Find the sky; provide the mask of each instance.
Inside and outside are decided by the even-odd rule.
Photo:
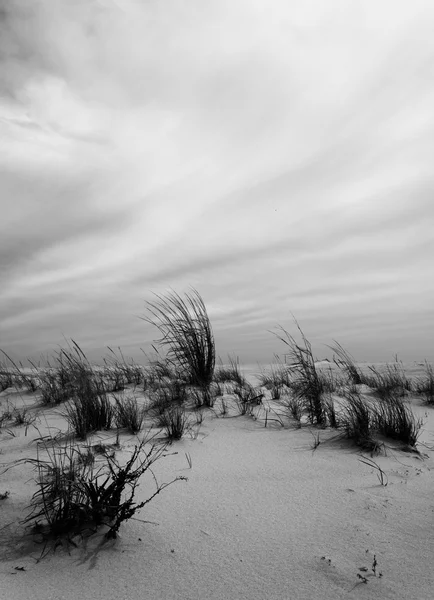
[[[37,359],[75,339],[93,361],[102,356],[110,345],[139,360],[159,333],[140,318],[147,315],[146,303],[172,289],[182,295],[193,286],[203,298],[215,333],[217,355],[237,355],[242,362],[266,362],[287,350],[274,334],[280,326],[296,337],[295,316],[319,358],[330,354],[326,346],[336,340],[361,361],[434,359],[434,169],[434,2],[427,0],[127,0],[0,0],[0,347],[17,360]]]

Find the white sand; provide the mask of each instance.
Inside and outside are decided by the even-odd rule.
[[[7,471],[0,477],[0,492],[10,489],[10,497],[0,502],[0,542],[3,548],[0,569],[0,598],[9,600],[136,599],[169,600],[173,599],[336,600],[341,598],[431,600],[434,596],[434,452],[434,426],[433,409],[422,407],[420,400],[413,400],[414,409],[426,419],[419,446],[422,456],[389,449],[386,456],[373,457],[389,477],[387,487],[380,485],[375,470],[359,461],[360,452],[343,441],[326,441],[334,432],[320,431],[321,444],[312,452],[313,435],[317,430],[264,427],[264,422],[246,417],[215,417],[209,412],[196,439],[186,438],[173,444],[170,450],[177,453],[157,462],[154,470],[160,482],[182,475],[189,477],[164,490],[138,516],[153,523],[132,520],[122,525],[120,539],[99,546],[102,536],[96,536],[69,554],[60,548],[36,563],[40,549],[29,546],[17,552],[14,522],[21,518],[35,488],[30,464]],[[1,462],[6,465],[19,458],[35,456],[35,430],[14,426],[15,438],[3,429],[0,434]],[[66,430],[64,421],[53,411],[47,411],[47,417],[40,422],[41,431],[49,424]],[[149,478],[140,486],[137,500],[146,497],[153,487]],[[126,452],[135,438],[125,435],[120,438]],[[378,562],[377,577],[371,571],[374,554]],[[26,394],[21,400],[29,406],[33,400]],[[369,583],[361,583],[356,574],[365,576]],[[188,465],[185,452],[191,456],[192,468]]]

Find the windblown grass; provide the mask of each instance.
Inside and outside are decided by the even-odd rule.
[[[415,386],[415,392],[423,396],[424,396],[426,404],[430,405],[434,405],[434,375],[433,366],[426,361],[425,362],[425,373],[424,377],[418,379]]]
[[[57,405],[66,401],[74,395],[74,387],[71,382],[63,382],[57,370],[45,370],[41,376],[41,400],[44,405]]]
[[[48,368],[41,371],[41,400],[44,405],[59,404],[77,395],[80,395],[84,389],[94,385],[94,380],[96,383],[97,376],[93,369],[91,364],[78,344],[73,339],[67,349],[61,349],[56,356],[54,365],[49,364]],[[99,386],[102,387],[101,381]]]
[[[291,385],[292,391],[296,398],[304,400],[305,408],[311,425],[326,426],[326,415],[323,400],[323,395],[327,390],[324,378],[320,372],[316,367],[311,346],[296,320],[296,325],[301,335],[302,341],[300,345],[285,329],[281,328],[281,334],[275,334],[277,338],[283,342],[289,349],[288,357],[290,357],[293,377]]]
[[[120,347],[118,349],[119,357],[111,347],[108,347],[110,354],[104,361],[109,370],[114,371],[118,380],[123,381],[124,386],[129,385],[139,386],[144,381],[144,371],[142,367],[134,362],[131,358],[128,363]]]
[[[217,383],[235,383],[240,386],[244,386],[246,383],[246,379],[242,374],[240,370],[240,366],[235,358],[228,356],[229,365],[223,365],[221,361],[214,374],[214,381]]]
[[[3,374],[1,379],[4,378],[4,383],[9,383],[8,387],[12,385],[18,388],[26,387],[29,392],[34,393],[38,388],[40,384],[39,375],[37,369],[33,367],[32,372],[30,374],[25,371],[22,364],[17,364],[5,351],[0,349],[0,351],[6,358],[9,362],[11,366],[10,368],[2,369]],[[8,372],[12,369],[11,378],[9,377]]]
[[[348,438],[352,439],[356,444],[366,450],[375,451],[380,445],[377,439],[379,435],[394,440],[402,442],[406,447],[415,448],[422,425],[422,421],[415,416],[408,403],[399,395],[393,393],[381,398],[366,398],[357,389],[349,388],[345,392],[345,397],[338,418],[338,426],[343,427]]]
[[[263,370],[256,376],[259,382],[259,385],[270,391],[273,399],[280,399],[281,395],[291,387],[293,382],[293,378],[290,370],[287,365],[278,362],[277,364],[273,364],[268,370]]]
[[[378,432],[391,439],[398,440],[411,447],[415,448],[422,424],[421,420],[416,418],[410,407],[400,395],[390,393],[382,398],[376,403],[375,410],[375,424]]]
[[[215,363],[215,344],[211,324],[203,300],[197,291],[193,289],[191,293],[187,293],[185,299],[174,292],[170,293],[165,296],[156,295],[157,299],[154,303],[148,302],[147,306],[151,316],[142,318],[157,328],[163,336],[156,342],[162,347],[168,348],[167,359],[175,368],[178,372],[185,373],[190,384],[205,387],[210,385],[213,379]]]
[[[371,366],[369,368],[371,375],[364,376],[364,382],[370,387],[374,389],[380,398],[386,398],[391,395],[395,395],[399,394],[403,396],[408,392],[411,392],[413,387],[411,379],[406,376],[402,363],[396,361],[392,364],[388,364],[381,372],[377,367]]]
[[[347,376],[350,382],[356,385],[359,385],[365,383],[364,375],[358,366],[356,365],[355,360],[339,343],[335,341],[335,346],[328,346],[334,353],[333,359],[335,363]]]
[[[0,392],[2,392],[8,389],[9,388],[13,387],[14,383],[14,379],[12,374],[11,372],[5,364],[1,362],[0,365]]]
[[[115,411],[114,407],[109,398],[103,385],[91,374],[87,377],[82,377],[73,397],[65,406],[65,417],[70,427],[78,438],[85,439],[90,432],[110,429],[114,419]]]
[[[347,438],[353,440],[355,444],[365,450],[376,451],[378,444],[374,441],[374,436],[376,425],[375,413],[369,401],[360,394],[357,390],[350,389],[345,392],[345,399],[341,413],[341,425],[345,431]]]

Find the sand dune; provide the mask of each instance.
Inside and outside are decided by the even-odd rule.
[[[170,446],[171,455],[155,464],[155,474],[161,482],[182,474],[189,480],[176,482],[153,500],[135,519],[122,525],[119,539],[106,542],[100,533],[67,552],[61,546],[37,563],[42,548],[23,536],[18,524],[35,489],[33,465],[25,464],[3,472],[0,479],[0,492],[8,490],[10,495],[0,503],[2,561],[0,565],[0,596],[14,600],[70,600],[78,598],[113,600],[136,598],[162,599],[335,600],[339,598],[429,600],[433,597],[434,521],[434,420],[432,408],[426,408],[418,398],[411,398],[413,410],[425,420],[418,447],[419,453],[401,451],[388,442],[385,452],[373,458],[387,476],[387,486],[380,484],[376,469],[360,461],[361,451],[329,429],[282,427],[270,418],[266,428],[260,412],[256,420],[246,416],[219,415],[219,411],[208,411],[197,435],[187,436]],[[2,408],[10,401],[38,412],[38,431],[32,426],[0,429],[1,462],[4,467],[23,457],[36,457],[36,438],[50,430],[66,430],[65,422],[58,410],[38,408],[37,396],[2,392]],[[122,433],[120,455],[127,454],[137,438]],[[143,480],[138,492],[138,500],[152,489],[152,479]],[[113,440],[113,431],[93,435],[92,440]],[[321,442],[313,451],[315,436]]]

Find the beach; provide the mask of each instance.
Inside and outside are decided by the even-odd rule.
[[[68,430],[60,407],[42,408],[37,394],[8,390],[1,393],[1,406],[12,402],[38,414],[33,425],[1,427],[0,440],[2,471],[0,492],[10,491],[0,505],[2,558],[0,569],[2,594],[14,600],[69,600],[78,597],[111,600],[136,598],[169,599],[306,599],[369,598],[429,600],[432,596],[433,576],[433,464],[434,420],[431,407],[427,407],[419,397],[408,396],[413,412],[424,421],[415,451],[404,451],[390,439],[376,456],[363,451],[332,429],[278,422],[266,389],[261,403],[245,416],[230,408],[231,394],[217,398],[213,409],[204,410],[203,421],[167,447],[167,456],[157,462],[153,470],[159,482],[167,482],[178,476],[187,477],[169,486],[132,519],[122,524],[117,539],[106,541],[101,532],[50,551],[40,560],[42,547],[18,525],[35,490],[35,466],[21,459],[37,457],[38,438]],[[134,436],[121,431],[117,455],[122,462],[145,431]],[[114,443],[114,431],[92,433],[85,443]],[[145,476],[137,490],[137,502],[151,492],[155,481]],[[254,383],[254,364],[245,368],[246,377]],[[225,397],[229,408],[222,415],[221,399]],[[378,466],[386,478],[380,483]],[[20,461],[15,467],[5,471],[15,461]]]

